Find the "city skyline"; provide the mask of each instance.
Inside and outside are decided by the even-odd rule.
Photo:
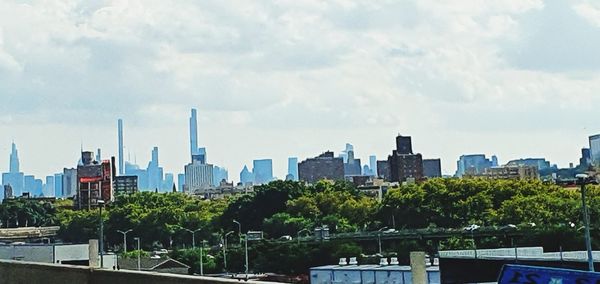
[[[498,155],[494,155],[494,152],[480,153],[482,152],[464,152],[453,159],[447,160],[442,158],[442,174],[451,176],[455,174],[457,170],[456,163],[463,155],[479,155],[500,156]],[[266,158],[273,161],[273,175],[275,178],[285,180],[286,175],[288,174],[289,160],[290,157],[296,157],[292,155],[280,161],[272,158]],[[144,165],[148,160],[151,165],[154,158],[158,158],[152,154],[157,150],[154,145],[150,150],[151,155],[146,160],[145,155],[140,155],[144,158],[138,158],[136,153],[132,159],[131,156],[124,158],[125,161],[135,165],[136,159],[138,164]],[[549,160],[553,164],[557,164],[554,160],[548,159],[548,155],[522,155],[514,154],[511,159],[499,157],[499,165],[502,165],[511,160],[527,158],[544,158]],[[37,173],[29,170],[21,171],[27,175],[34,176],[41,179],[59,172],[64,167],[68,168],[78,165],[75,163],[73,164],[64,165],[59,169],[55,170],[51,173]],[[232,170],[230,167],[226,166],[222,167],[234,173],[234,175],[229,177],[233,181],[240,182],[235,177],[237,176],[236,172],[240,172],[245,165],[251,165],[253,161],[259,160],[263,160],[263,158],[252,158],[252,160],[245,162],[236,162],[242,165],[239,169],[236,168]],[[176,168],[170,169],[165,168],[164,172],[167,173],[180,174],[185,172],[185,165],[190,162],[186,161],[181,164],[181,171]],[[16,140],[11,140],[10,146],[11,152],[16,144],[19,152],[19,159],[17,162],[20,168],[23,163],[21,156],[22,151]],[[13,156],[9,151],[5,156],[9,158],[6,161],[6,170],[3,170],[0,166],[0,171],[5,172],[9,172],[9,164],[14,164],[13,160],[11,160]],[[103,151],[103,159],[108,159],[113,156],[117,159],[119,149],[117,140],[116,153],[109,153]],[[363,155],[357,155],[356,158],[361,158],[369,162],[371,155],[362,151],[358,151]],[[338,151],[332,150],[336,156],[341,155],[342,157],[346,153],[343,151]],[[299,162],[305,159],[312,158],[311,156],[298,156],[298,160]],[[385,159],[389,153],[385,153],[381,155],[375,155],[381,159]],[[568,162],[577,165],[579,156],[572,159],[572,161]],[[350,147],[355,145],[349,142],[346,142],[342,144]],[[585,145],[579,148],[579,152],[583,148],[589,148],[589,145]],[[424,153],[424,157],[436,158],[426,153]],[[568,168],[569,164],[564,165],[558,164],[561,167]],[[161,160],[169,159],[161,155]],[[323,148],[322,152],[329,151],[329,149]],[[189,140],[187,140],[188,148],[190,144]],[[204,148],[200,146],[199,150],[204,150]],[[90,150],[84,147],[83,150]],[[189,150],[187,153],[189,160]],[[0,156],[0,161],[4,160]],[[91,152],[95,153],[97,149]],[[418,148],[419,144],[414,147]],[[165,164],[161,163],[162,167]],[[188,129],[188,136],[189,134],[189,127]],[[420,139],[416,139],[418,142]]]
[[[596,93],[600,83],[596,52],[600,46],[600,5],[584,1],[504,1],[484,6],[466,2],[449,4],[426,1],[388,2],[356,1],[317,3],[306,1],[263,3],[174,2],[96,1],[61,3],[6,1],[0,3],[0,109],[0,171],[5,172],[12,139],[20,146],[21,171],[42,178],[76,164],[81,146],[91,151],[101,148],[104,156],[117,156],[115,120],[124,119],[124,156],[143,164],[154,146],[161,148],[161,164],[166,172],[181,173],[189,158],[189,108],[198,108],[198,132],[212,164],[226,167],[233,176],[255,159],[271,158],[275,177],[285,179],[288,157],[309,158],[331,149],[337,153],[347,142],[355,145],[363,164],[371,154],[383,159],[394,145],[390,142],[397,132],[412,136],[416,152],[423,153],[423,158],[441,158],[443,173],[452,174],[460,154],[496,154],[501,162],[528,157],[543,157],[563,168],[578,160],[581,147],[588,147],[588,136],[600,133],[594,117],[600,98]]]

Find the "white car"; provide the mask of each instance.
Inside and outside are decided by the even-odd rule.
[[[480,226],[475,224],[472,224],[464,228],[463,229],[463,230],[468,231],[474,231],[480,228]]]

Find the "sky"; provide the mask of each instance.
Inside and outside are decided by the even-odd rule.
[[[329,150],[339,152],[347,142],[354,144],[356,155],[366,161],[369,154],[384,159],[393,149],[396,134],[413,136],[413,149],[427,158],[441,158],[443,173],[452,174],[456,169],[456,159],[462,154],[481,153],[498,155],[501,163],[515,158],[544,157],[564,168],[571,162],[577,163],[581,148],[587,146],[587,136],[600,132],[598,114],[600,82],[600,4],[596,1],[541,1],[531,0],[481,1],[381,0],[298,0],[252,1],[238,0],[168,1],[164,0],[66,1],[4,0],[0,2],[0,171],[7,171],[11,141],[18,143],[22,171],[42,177],[76,165],[81,147],[90,151],[101,147],[104,155],[117,154],[117,118],[124,119],[126,158],[146,166],[153,146],[160,147],[160,162],[167,172],[181,173],[189,158],[188,120],[191,108],[198,108],[199,144],[207,148],[209,162],[228,168],[230,177],[237,182],[244,163],[251,167],[252,159],[273,158],[276,177],[285,177],[289,155],[305,159]]]

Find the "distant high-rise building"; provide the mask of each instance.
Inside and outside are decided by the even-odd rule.
[[[433,178],[440,177],[442,176],[441,169],[441,160],[439,159],[424,159],[423,162],[423,175],[428,178]]]
[[[594,135],[589,137],[589,145],[590,153],[592,164],[596,166],[600,166],[600,134],[596,135]]]
[[[288,175],[291,175],[291,179],[289,180],[298,181],[299,176],[298,175],[298,158],[296,157],[289,157],[288,160]],[[287,180],[287,175],[286,178]]]
[[[13,141],[11,149],[11,153],[9,157],[9,173],[2,173],[2,185],[10,185],[12,189],[13,196],[20,196],[24,190],[24,174],[20,170],[20,163],[18,155],[18,151],[15,143]]]
[[[240,183],[243,185],[250,185],[254,183],[254,175],[253,173],[249,171],[248,166],[247,168],[246,164],[240,173]]]
[[[228,173],[227,169],[214,165],[213,168],[213,186],[218,187],[221,183],[223,181],[227,181],[228,179]]]
[[[148,189],[152,190],[161,189],[163,181],[163,168],[159,166],[159,151],[158,147],[154,147],[152,153],[152,159],[149,163],[147,168],[148,180]]]
[[[63,171],[62,193],[62,197],[69,198],[74,196],[77,192],[78,185],[77,174],[77,169],[71,168],[64,168]]]
[[[118,119],[118,160],[119,170],[118,168],[119,175],[124,175],[124,156],[123,149],[124,151],[123,134],[123,121],[122,119]]]
[[[18,151],[16,147],[16,145],[13,141],[12,145],[10,157],[9,168],[9,172],[14,173],[19,172],[20,170],[20,163],[18,155]]]
[[[183,192],[184,187],[185,183],[185,174],[178,174],[177,178],[178,180],[177,189],[179,192]]]
[[[397,149],[392,151],[392,155],[388,156],[389,174],[389,180],[393,182],[402,182],[406,181],[410,178],[417,180],[421,179],[423,176],[423,163],[421,154],[413,154],[412,147],[411,137],[398,135],[396,138],[396,145]]]
[[[14,198],[13,191],[12,192],[12,187],[9,185],[4,185],[3,188],[4,192],[3,199],[9,199]]]
[[[335,158],[333,152],[328,151],[314,158],[310,158],[298,164],[299,180],[309,183],[315,183],[322,179],[335,180],[344,180],[344,162],[342,157]]]
[[[370,157],[369,155],[369,166],[371,171],[371,175],[373,176],[377,176],[377,159],[375,155],[371,155]]]
[[[147,190],[151,190],[149,183],[148,171],[139,167],[138,165],[127,162],[125,162],[125,175],[130,176],[132,175],[137,176],[138,180],[138,188],[140,191]]]
[[[192,155],[192,162],[196,161],[201,164],[205,164],[207,163],[207,159],[206,148],[202,147],[200,149],[199,147],[194,155]]]
[[[39,197],[44,196],[43,190],[44,186],[43,181],[42,179],[35,179],[34,182],[34,196],[35,196]]]
[[[51,176],[46,176],[45,185],[44,183],[42,195],[45,197],[50,197],[54,196],[55,192],[55,187],[54,189],[55,184],[55,180],[53,175]]]
[[[171,192],[174,184],[174,175],[171,173],[166,173],[164,177],[164,180],[161,188],[161,192]]]
[[[61,173],[58,173],[54,174],[54,196],[57,198],[62,198],[63,196],[63,174]]]
[[[406,136],[398,135],[396,138],[396,148],[397,154],[404,155],[406,155],[413,154],[411,137],[410,136]]]
[[[134,175],[130,176],[122,175],[118,176],[116,176],[114,182],[114,190],[115,196],[122,194],[132,194],[139,191],[138,186],[138,177]]]
[[[583,169],[588,169],[589,167],[592,163],[591,157],[591,153],[589,148],[582,148],[581,151],[581,157],[579,163],[579,167]]]
[[[342,158],[344,163],[348,163],[348,154],[350,151],[354,151],[354,148],[352,144],[346,142],[345,149],[340,152],[339,157]]]
[[[379,178],[383,178],[385,180],[389,180],[390,178],[390,171],[389,164],[387,160],[380,160],[378,161],[377,162],[377,175]]]
[[[254,184],[266,184],[270,182],[274,179],[273,176],[272,159],[261,159],[259,160],[253,160],[253,169],[252,171],[254,175]]]
[[[74,202],[75,208],[80,209],[89,209],[97,207],[99,205],[98,201],[103,200],[106,204],[112,201],[114,197],[114,179],[117,174],[113,171],[114,167],[114,158],[100,162],[96,161],[93,161],[93,153],[83,151],[81,160],[82,162],[77,169],[77,191]]]
[[[200,192],[204,191],[208,189],[212,186],[213,180],[213,165],[209,164],[202,164],[197,161],[195,161],[185,166],[185,192]]]
[[[102,161],[102,157],[101,150],[99,147],[97,150],[96,161],[100,162]]]
[[[26,192],[29,193],[30,196],[35,196],[36,194],[35,190],[36,192],[35,176],[31,175],[25,175],[24,178],[24,191],[22,192]]]
[[[486,158],[485,154],[472,154],[470,155],[462,155],[457,162],[457,170],[455,176],[460,177],[466,174],[473,175],[480,175],[484,173],[486,169],[494,167],[495,162],[497,165],[497,159],[493,159],[491,160]]]
[[[193,156],[197,154],[198,148],[198,144],[197,123],[197,110],[193,108],[191,110],[191,116],[189,120],[190,134],[190,154],[192,158],[192,163],[193,161]]]
[[[344,176],[347,177],[353,176],[357,176],[361,175],[362,169],[361,163],[360,159],[355,159],[353,150],[351,150],[346,153],[346,161],[344,164]]]
[[[496,155],[492,155],[491,158],[491,163],[492,167],[498,167],[499,165],[498,159]]]

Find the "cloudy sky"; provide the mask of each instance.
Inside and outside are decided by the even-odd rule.
[[[181,173],[189,155],[188,120],[190,107],[199,109],[199,143],[207,147],[209,161],[226,167],[237,182],[241,168],[256,158],[274,158],[275,176],[285,176],[288,156],[309,157],[327,150],[340,151],[346,142],[353,143],[358,156],[364,159],[372,153],[382,158],[392,150],[396,133],[413,136],[413,148],[428,158],[441,157],[444,173],[454,173],[457,156],[467,153],[497,154],[501,162],[520,157],[546,157],[561,167],[577,161],[588,135],[600,132],[598,109],[600,105],[600,3],[592,1],[546,1],[520,0],[494,1],[369,0],[187,1],[143,0],[85,1],[49,1],[1,0],[0,5],[0,170],[7,170],[11,142],[14,138],[20,150],[22,171],[42,176],[76,164],[82,143],[85,149],[103,148],[103,154],[116,154],[116,120],[125,119],[125,151],[140,164],[147,164],[152,146],[159,146],[161,163],[168,172]]]

